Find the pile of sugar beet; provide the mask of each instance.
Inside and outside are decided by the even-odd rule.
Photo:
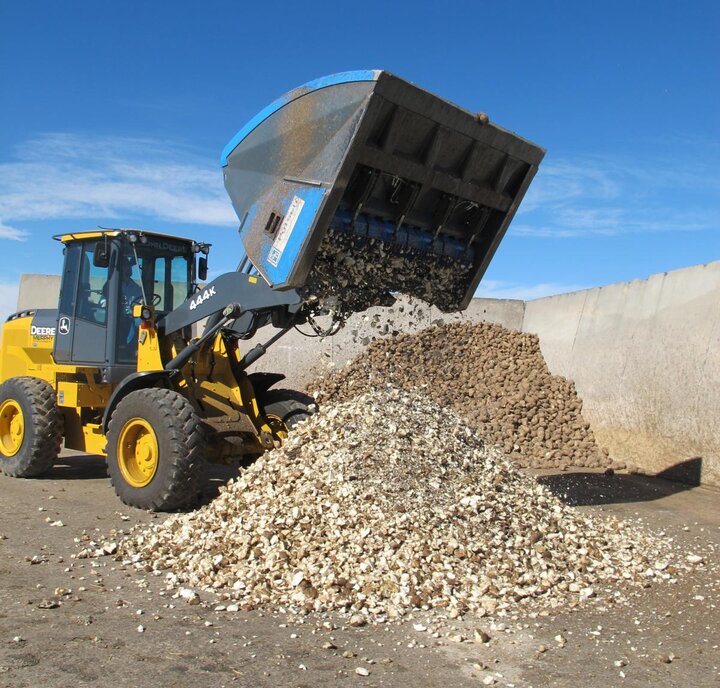
[[[355,360],[312,385],[320,404],[346,399],[385,384],[420,393],[432,399],[443,408],[451,408],[461,416],[489,443],[498,447],[517,465],[531,468],[606,467],[612,463],[606,451],[597,446],[591,428],[582,415],[582,404],[573,382],[550,373],[535,335],[513,331],[492,323],[454,323],[434,326],[419,332],[376,340]]]
[[[627,600],[633,589],[673,578],[680,567],[665,538],[657,538],[640,526],[571,508],[534,479],[518,470],[505,453],[453,410],[449,404],[369,378],[363,391],[340,400],[327,398],[318,413],[296,428],[282,447],[266,453],[222,489],[215,500],[192,513],[174,515],[161,524],[139,527],[114,541],[86,544],[81,556],[99,556],[105,551],[149,574],[160,577],[168,591],[189,602],[206,601],[219,610],[277,609],[293,614],[334,612],[350,616],[350,624],[390,621],[419,613],[445,618],[492,615],[573,607],[599,600],[603,605]],[[458,378],[450,367],[447,379]],[[377,344],[374,353],[389,344]]]

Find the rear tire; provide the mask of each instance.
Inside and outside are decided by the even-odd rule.
[[[203,488],[206,464],[205,457],[205,439],[197,416],[189,401],[179,393],[166,389],[150,388],[132,392],[120,401],[113,412],[108,425],[107,448],[108,470],[112,484],[118,496],[125,504],[152,511],[169,511],[193,507],[197,504]]]
[[[46,381],[30,377],[17,377],[9,379],[0,386],[0,471],[10,476],[22,478],[38,477],[51,469],[59,453],[62,439],[63,427],[61,415],[57,406],[55,391]]]
[[[284,423],[288,430],[292,430],[297,424],[307,419],[317,411],[317,406],[313,398],[303,393],[294,390],[284,389],[274,389],[266,391],[261,397],[260,401],[264,408],[266,415],[273,416],[280,419]]]

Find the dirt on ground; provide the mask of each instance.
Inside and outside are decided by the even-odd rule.
[[[112,531],[166,518],[124,507],[111,490],[101,458],[66,454],[44,480],[20,480],[0,476],[0,576],[0,686],[11,688],[46,686],[260,686],[292,685],[445,686],[717,686],[720,674],[720,579],[720,502],[717,491],[686,486],[656,478],[595,472],[545,473],[538,478],[558,497],[582,513],[613,515],[659,532],[675,547],[699,559],[691,570],[636,590],[622,606],[579,606],[572,611],[532,613],[515,612],[479,618],[468,615],[439,624],[419,613],[395,623],[352,627],[345,616],[289,615],[278,612],[221,610],[207,600],[171,596],[160,576],[143,575],[108,556],[77,560],[85,535],[101,537]],[[212,501],[233,470],[214,468],[204,499]]]

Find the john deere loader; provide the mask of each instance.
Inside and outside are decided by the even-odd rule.
[[[15,312],[3,326],[0,359],[0,470],[11,476],[31,478],[50,470],[62,447],[106,456],[110,479],[122,502],[145,509],[168,510],[191,507],[201,494],[205,463],[251,458],[283,443],[291,426],[309,414],[311,399],[297,392],[274,388],[284,375],[247,372],[274,342],[295,327],[310,324],[318,334],[332,333],[352,311],[392,301],[398,292],[415,292],[446,311],[466,308],[543,157],[543,150],[489,122],[487,116],[469,113],[385,71],[353,71],[318,79],[284,95],[253,118],[229,142],[221,156],[225,186],[239,219],[238,269],[206,283],[209,244],[132,228],[59,234],[64,260],[58,308]],[[275,333],[251,349],[243,344],[264,327]]]

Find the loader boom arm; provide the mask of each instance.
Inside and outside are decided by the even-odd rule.
[[[234,330],[241,337],[246,336],[259,326],[265,324],[274,317],[287,316],[283,320],[300,318],[300,313],[303,303],[303,297],[295,290],[278,291],[272,289],[261,277],[235,272],[223,274],[206,285],[179,307],[158,320],[157,327],[160,335],[168,335],[208,318],[206,329],[214,326],[227,306],[237,303],[239,307],[234,313],[235,323]]]

